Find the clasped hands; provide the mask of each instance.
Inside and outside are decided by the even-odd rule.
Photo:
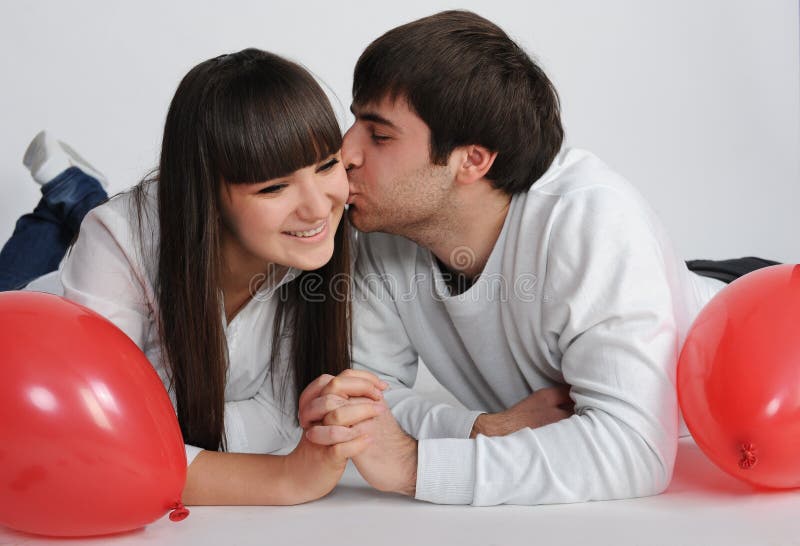
[[[415,491],[417,459],[417,441],[403,431],[393,416],[383,398],[383,390],[389,386],[372,373],[359,370],[346,370],[337,376],[323,375],[311,383],[300,396],[298,418],[304,433],[303,439],[320,446],[339,451],[351,458],[362,477],[373,487],[382,491],[395,492],[413,496]]]
[[[304,433],[299,449],[305,444],[312,450],[328,450],[327,457],[339,461],[343,472],[347,457],[351,458],[362,477],[373,487],[379,490],[414,496],[416,488],[417,456],[417,441],[406,433],[398,424],[383,398],[383,391],[389,386],[372,373],[361,370],[347,370],[336,376],[323,375],[308,385],[300,396],[298,418]],[[474,438],[479,434],[490,436],[506,435],[526,427],[536,428],[570,417],[575,409],[569,394],[569,385],[539,389],[504,412],[481,414],[474,424],[470,437]]]

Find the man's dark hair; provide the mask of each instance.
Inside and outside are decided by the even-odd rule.
[[[499,153],[487,176],[495,187],[511,194],[526,191],[547,170],[561,147],[564,135],[559,112],[559,100],[555,88],[539,66],[497,25],[469,11],[445,11],[392,29],[371,43],[358,60],[354,71],[353,98],[356,106],[384,100],[403,98],[431,130],[431,162],[443,166],[456,146],[477,144]]]

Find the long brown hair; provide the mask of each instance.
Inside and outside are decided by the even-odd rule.
[[[224,412],[228,353],[222,322],[221,278],[223,267],[220,240],[219,185],[256,183],[290,174],[296,170],[319,162],[341,148],[341,131],[327,97],[312,76],[303,67],[275,55],[252,48],[199,63],[181,80],[166,117],[159,168],[154,177],[158,183],[159,246],[155,290],[158,303],[162,350],[169,365],[179,421],[185,442],[209,450],[225,449]],[[336,374],[350,366],[349,284],[336,281],[349,273],[348,223],[343,219],[335,233],[333,258],[317,271],[306,271],[281,288],[271,347],[271,365],[274,372],[280,358],[289,358],[295,396],[314,378],[324,373]],[[143,211],[145,180],[134,190],[140,221]],[[287,355],[281,355],[281,337],[291,336]]]

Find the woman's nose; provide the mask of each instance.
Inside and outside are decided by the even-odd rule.
[[[323,190],[323,186],[315,179],[313,178],[302,185],[304,186],[301,194],[301,200],[297,210],[298,217],[305,220],[312,221],[319,220],[327,217],[332,207],[330,199]]]

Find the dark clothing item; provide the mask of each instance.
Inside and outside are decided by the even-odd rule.
[[[692,260],[686,262],[689,270],[704,276],[714,278],[729,283],[746,274],[762,268],[774,265],[779,265],[779,262],[764,259],[755,257],[744,257],[744,258],[721,260]]]
[[[84,216],[93,208],[107,200],[108,196],[99,181],[75,167],[71,167],[41,187],[42,198],[32,213],[26,214],[18,219],[13,234],[0,252],[0,291],[20,289],[36,278],[57,269],[67,249],[77,235]]]

